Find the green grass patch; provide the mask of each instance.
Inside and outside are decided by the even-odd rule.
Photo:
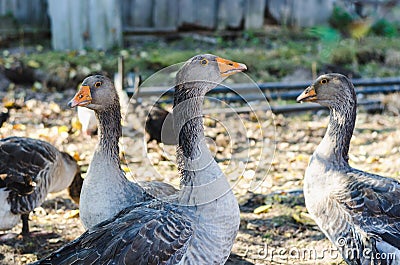
[[[7,68],[15,61],[20,60],[29,65],[64,79],[70,78],[81,72],[87,73],[103,71],[113,74],[117,69],[117,58],[122,54],[125,58],[125,71],[135,71],[141,73],[145,79],[155,72],[167,66],[182,62],[196,54],[203,53],[212,53],[233,60],[245,63],[248,67],[247,74],[257,82],[278,81],[294,72],[298,67],[311,70],[313,64],[317,66],[317,71],[326,64],[331,64],[350,69],[365,77],[372,76],[400,76],[400,69],[396,60],[390,60],[393,54],[400,54],[400,37],[387,37],[367,36],[361,40],[330,38],[324,38],[314,29],[307,29],[290,33],[287,29],[266,34],[258,32],[243,32],[243,38],[233,39],[218,37],[215,44],[205,43],[193,38],[187,37],[174,41],[167,42],[163,41],[143,43],[120,50],[116,49],[107,52],[91,50],[63,52],[50,50],[42,47],[34,52],[16,54],[2,50],[3,56],[0,60],[0,65]]]

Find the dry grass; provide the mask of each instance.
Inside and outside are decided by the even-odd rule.
[[[207,134],[216,144],[212,149],[215,153],[221,167],[225,169],[230,181],[236,184],[233,189],[241,206],[241,227],[228,264],[339,264],[341,259],[334,256],[322,258],[322,250],[332,248],[330,243],[307,216],[301,191],[303,174],[311,154],[323,136],[328,121],[326,113],[288,116],[259,113],[262,119],[259,124],[252,115],[244,114],[239,115],[248,132],[243,136],[236,123],[238,119],[234,116],[224,115],[211,116],[221,122],[208,121]],[[74,215],[76,207],[64,192],[50,195],[47,201],[30,216],[32,237],[24,238],[16,235],[21,232],[21,225],[1,233],[0,250],[0,263],[6,265],[25,264],[43,256],[78,236],[84,231],[78,217]],[[79,155],[82,169],[87,169],[97,138],[86,139],[71,126],[71,121],[75,115],[75,111],[62,108],[72,92],[67,92],[59,97],[54,94],[43,96],[43,101],[31,100],[21,109],[11,111],[11,119],[0,130],[0,137],[12,135],[35,137],[49,141],[61,149]],[[351,164],[358,168],[386,176],[400,177],[400,119],[388,113],[373,115],[359,113],[350,153]],[[149,157],[155,167],[146,165],[141,151],[142,135],[129,128],[124,128],[123,146],[126,164],[123,168],[133,176],[140,179],[160,179],[177,185],[175,165],[167,158],[173,159],[173,148],[162,148],[154,143],[149,144]],[[304,251],[316,251],[317,258],[303,257]],[[245,169],[247,173],[243,173],[244,164],[240,160],[247,158],[250,153],[250,160]],[[250,192],[254,178],[261,184]],[[242,146],[241,138],[250,139],[248,146]],[[228,128],[233,128],[229,137],[222,124]],[[255,177],[251,177],[251,169],[256,171]],[[154,167],[162,174],[154,174]],[[232,141],[238,139],[238,143],[230,145]],[[255,209],[261,210],[258,214],[254,213]],[[223,158],[232,157],[228,162]],[[264,153],[259,152],[264,146]],[[59,103],[48,103],[52,100]],[[258,208],[265,205],[264,209]]]

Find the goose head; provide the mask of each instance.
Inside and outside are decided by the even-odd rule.
[[[213,88],[222,81],[229,76],[238,72],[241,72],[247,69],[246,65],[241,63],[234,62],[211,54],[203,54],[201,55],[197,55],[188,60],[181,68],[178,72],[176,76],[176,84],[178,88],[185,89],[185,84],[189,84],[188,88],[189,87],[192,89],[194,87],[189,85],[195,83],[195,87],[197,88],[197,94],[203,95]]]
[[[83,106],[87,108],[91,109],[95,111],[101,111],[106,110],[117,103],[119,104],[118,94],[111,80],[103,75],[93,75],[85,78],[81,85],[80,90],[76,93],[74,97],[67,105],[72,108],[78,106]]]
[[[297,102],[313,102],[318,103],[323,106],[330,108],[341,108],[350,104],[355,106],[356,102],[356,94],[353,85],[349,79],[343,75],[335,73],[328,74],[322,75],[315,80],[313,84],[306,88],[297,98]]]

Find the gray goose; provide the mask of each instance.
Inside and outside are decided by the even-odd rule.
[[[120,165],[119,148],[118,144],[121,133],[121,110],[118,93],[111,80],[107,77],[100,75],[95,75],[87,77],[83,82],[80,89],[69,103],[70,108],[78,106],[85,107],[94,111],[98,122],[99,136],[99,141],[90,164],[82,187],[80,205],[80,218],[85,228],[89,228],[99,223],[112,217],[125,208],[133,204],[154,198],[151,194],[156,194],[159,196],[167,196],[175,193],[176,189],[172,186],[168,184],[156,181],[135,183],[127,179]]]
[[[83,180],[81,177],[79,167],[74,159],[66,153],[61,152],[49,143],[36,139],[20,137],[10,137],[0,140],[0,226],[0,230],[8,230],[15,226],[21,217],[23,223],[22,232],[24,235],[29,233],[28,217],[30,212],[43,203],[48,193],[60,191],[70,186],[70,195],[76,201],[79,197],[79,193]]]
[[[348,162],[348,151],[356,120],[356,94],[352,83],[345,76],[338,74],[328,74],[321,76],[298,97],[297,101],[315,102],[330,108],[330,119],[326,134],[312,156],[305,174],[304,185],[304,193],[306,205],[308,210],[320,228],[328,238],[340,251],[344,260],[349,264],[399,264],[400,256],[400,183],[396,180],[365,172],[352,168]],[[389,252],[394,254],[396,259],[383,259],[389,257]],[[347,253],[358,254],[353,256]]]
[[[228,257],[239,227],[239,210],[237,202],[223,173],[211,155],[204,140],[204,132],[202,122],[202,104],[205,94],[227,76],[246,69],[245,65],[226,60],[209,54],[196,56],[187,61],[177,74],[174,101],[174,126],[179,132],[177,151],[178,168],[181,179],[181,189],[174,198],[169,201],[163,201],[155,199],[133,205],[123,210],[114,217],[99,224],[85,232],[82,236],[66,245],[42,260],[34,264],[148,264],[224,264]]]

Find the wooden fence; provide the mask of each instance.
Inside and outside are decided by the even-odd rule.
[[[210,30],[221,29],[239,29],[244,28],[248,29],[253,28],[255,29],[262,28],[264,20],[264,13],[266,2],[265,0],[149,0],[122,0],[122,17],[124,32],[135,32],[168,31],[176,31],[180,29],[206,29]]]
[[[23,25],[26,30],[38,28],[43,29],[48,29],[49,25],[49,19],[47,15],[47,0],[0,0],[0,16],[13,16],[17,20],[19,24]]]
[[[187,30],[204,29],[208,30],[225,29],[260,29],[263,25],[266,0],[28,0],[0,0],[0,22],[4,25],[0,27],[0,31],[6,32],[15,31],[52,31],[52,44],[55,49],[80,49],[86,47],[102,49],[109,48],[116,45],[121,45],[123,34],[132,34],[163,32],[175,32],[181,30]],[[18,23],[14,24],[10,17]]]
[[[44,32],[49,33],[49,26],[50,22],[47,13],[47,0],[0,0],[0,44],[4,39],[15,38],[23,38],[27,33],[31,34],[35,34],[39,32]]]
[[[87,47],[98,49],[105,49],[122,44],[123,36],[129,34],[152,34],[158,32],[172,32],[201,29],[210,30],[223,30],[262,29],[264,25],[264,20],[266,13],[282,24],[300,26],[312,26],[325,23],[330,16],[334,3],[341,2],[353,2],[345,0],[0,0],[0,34],[14,29],[18,32],[25,31],[47,31],[52,33],[52,44],[55,49],[81,49]],[[10,17],[15,18],[16,22],[12,21]]]

